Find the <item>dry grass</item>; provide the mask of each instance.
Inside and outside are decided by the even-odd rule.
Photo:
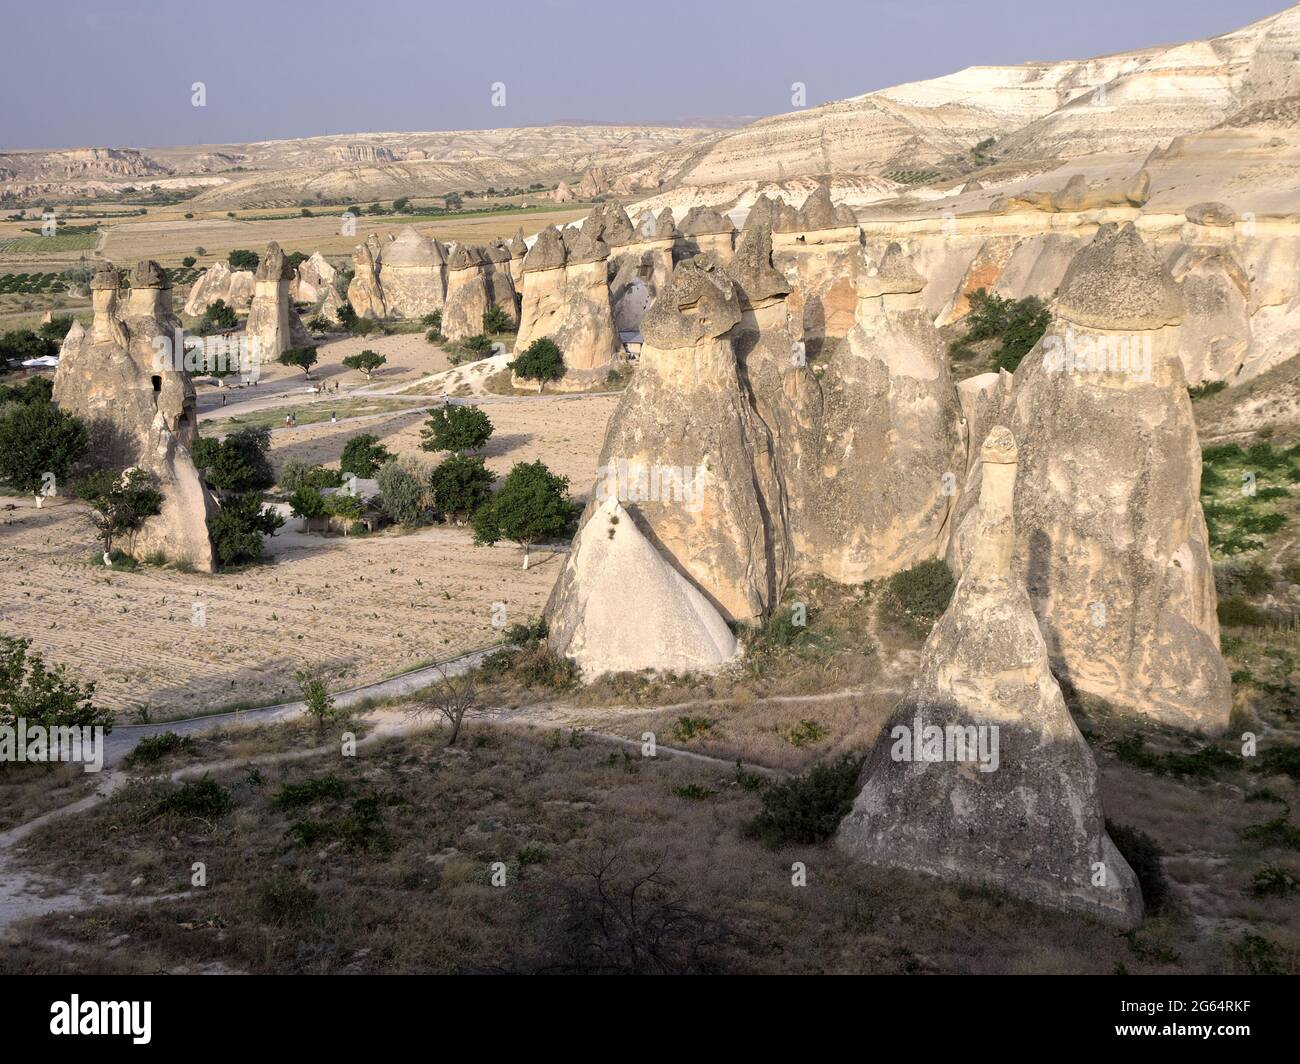
[[[65,764],[46,765],[24,764],[6,764],[0,767],[0,832],[21,824],[54,809],[61,808],[89,795],[100,781],[101,777],[93,773],[87,773],[81,765]]]

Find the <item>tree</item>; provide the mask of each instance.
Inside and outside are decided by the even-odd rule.
[[[224,566],[245,561],[254,561],[261,557],[265,536],[274,534],[285,522],[285,518],[273,510],[264,509],[264,498],[260,492],[250,491],[223,500],[221,508],[207,519],[209,535],[219,562]]]
[[[447,210],[457,211],[461,209],[463,202],[462,196],[456,192],[450,192],[444,195],[444,205]]]
[[[5,386],[0,385],[0,407],[13,403],[40,403],[45,404],[52,403],[53,381],[49,376],[30,376],[17,385]]]
[[[410,207],[410,202],[408,197],[403,196],[394,200],[392,206],[392,210],[397,213],[406,213]]]
[[[350,302],[344,302],[338,307],[337,316],[339,325],[345,329],[350,329],[351,325],[356,321],[358,316]]]
[[[458,456],[467,451],[477,450],[483,447],[492,435],[493,427],[489,417],[480,407],[445,403],[433,411],[421,432],[421,448],[427,451],[446,451]]]
[[[389,461],[378,472],[377,477],[382,509],[395,523],[411,525],[419,523],[424,516],[426,489],[417,477],[397,461]]]
[[[344,473],[351,473],[360,478],[372,478],[382,464],[392,457],[391,453],[378,442],[378,438],[370,434],[360,434],[349,439],[343,450],[340,467]]]
[[[255,271],[259,265],[260,257],[256,252],[245,249],[233,249],[228,256],[228,264],[232,270],[242,270]]]
[[[295,672],[295,678],[299,685],[302,694],[306,712],[315,719],[318,730],[322,730],[327,723],[335,718],[337,713],[333,696],[330,694],[326,680],[316,669],[304,668]]]
[[[194,256],[183,256],[182,263],[183,267],[187,268],[191,268],[195,266],[197,261]]]
[[[70,314],[52,317],[51,321],[43,323],[38,331],[43,338],[56,343],[63,341],[73,325],[74,319]]]
[[[483,458],[453,456],[446,459],[435,468],[430,476],[430,486],[435,510],[458,523],[484,507],[491,498],[491,486],[496,477],[486,469]]]
[[[348,368],[356,370],[363,373],[369,382],[375,369],[387,363],[386,357],[378,354],[372,350],[364,350],[356,354],[348,356],[342,359],[342,364]]]
[[[206,308],[198,326],[198,332],[202,335],[207,335],[214,332],[224,332],[236,328],[238,324],[238,317],[234,309],[221,299],[216,299]]]
[[[440,680],[427,690],[428,703],[414,702],[410,711],[412,716],[423,717],[431,710],[447,721],[451,729],[447,743],[449,747],[455,745],[465,716],[471,711],[481,709],[472,675],[467,672],[456,678],[448,674],[445,667],[440,665],[438,669]]]
[[[490,545],[503,538],[519,543],[524,551],[523,569],[528,569],[531,544],[561,535],[569,522],[570,508],[567,495],[568,478],[553,474],[540,460],[532,463],[517,463],[491,501],[479,508],[472,518],[476,542]]]
[[[279,355],[277,361],[282,364],[296,367],[303,370],[305,377],[310,378],[311,369],[317,362],[317,346],[310,346],[290,348]]]
[[[326,512],[326,501],[319,489],[308,485],[302,485],[291,496],[289,500],[291,511],[294,515],[306,520],[315,519],[325,516]]]
[[[0,369],[15,366],[26,360],[57,355],[59,350],[59,345],[51,339],[29,330],[14,330],[4,333],[0,339]]]
[[[499,334],[510,330],[512,323],[510,318],[500,306],[492,303],[484,312],[482,318],[483,329],[485,334]]]
[[[61,410],[51,402],[34,399],[8,407],[0,416],[0,481],[35,497],[37,508],[42,505],[44,497],[57,489],[58,482],[66,478],[70,470],[87,452],[90,442],[89,429],[81,420]]]
[[[547,381],[557,380],[564,376],[566,369],[561,351],[549,337],[542,337],[532,342],[525,351],[507,365],[521,379],[538,381],[538,392],[542,392]]]
[[[207,483],[219,492],[234,494],[271,487],[275,482],[275,475],[269,461],[270,432],[267,428],[250,426],[231,433],[222,439],[201,437],[195,441],[191,449],[192,459]]]
[[[30,651],[31,640],[0,635],[0,726],[14,727],[19,719],[44,727],[102,727],[107,733],[113,728],[114,716],[110,710],[96,708],[93,703],[95,682],[82,684],[68,677],[61,666],[47,667],[41,655]]]
[[[158,487],[158,477],[135,467],[121,474],[110,470],[99,470],[90,474],[74,486],[74,493],[91,507],[90,519],[103,542],[105,563],[109,565],[115,539],[121,536],[134,534],[148,518],[161,512],[163,496]]]

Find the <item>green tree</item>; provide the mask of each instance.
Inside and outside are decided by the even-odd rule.
[[[235,329],[238,325],[238,317],[234,309],[221,299],[216,299],[206,308],[197,328],[200,335],[207,335],[216,332],[225,332]]]
[[[492,303],[484,312],[482,318],[483,329],[485,334],[499,334],[511,330],[512,322],[510,318],[500,306]]]
[[[326,512],[325,498],[317,488],[307,485],[301,485],[291,496],[289,500],[291,511],[294,515],[304,519],[316,519],[324,516]]]
[[[463,198],[458,192],[450,192],[444,195],[444,205],[447,210],[458,211],[463,207]]]
[[[255,561],[261,557],[265,536],[274,534],[285,522],[284,517],[272,510],[264,508],[264,496],[258,491],[250,491],[223,500],[221,508],[209,517],[207,522],[210,538],[219,562],[223,566],[248,561]]]
[[[310,378],[311,369],[317,362],[317,346],[309,346],[290,348],[279,355],[277,361],[281,364],[297,367],[303,370],[305,377]]]
[[[257,253],[246,249],[233,249],[228,256],[228,264],[232,270],[240,270],[255,271],[261,259]]]
[[[68,677],[61,666],[48,667],[40,654],[30,651],[31,640],[0,635],[0,725],[14,727],[19,719],[44,727],[101,727],[107,732],[112,730],[114,719],[112,711],[96,708],[93,703],[95,682],[82,684]]]
[[[339,325],[345,329],[350,329],[351,325],[357,320],[358,316],[352,305],[348,302],[344,302],[338,307],[337,317]]]
[[[326,724],[336,718],[335,701],[328,688],[328,684],[320,672],[314,669],[304,668],[295,672],[295,678],[299,685],[306,712],[315,720],[318,730],[323,730]]]
[[[372,478],[379,468],[392,457],[391,453],[379,443],[377,437],[370,434],[360,434],[349,439],[343,450],[340,467],[344,473],[351,473],[360,478]]]
[[[378,471],[377,478],[382,508],[391,520],[400,524],[413,525],[419,523],[424,518],[426,489],[419,479],[397,461],[389,461]]]
[[[0,369],[18,365],[27,360],[57,355],[60,346],[52,340],[29,330],[13,330],[5,333],[0,338]]]
[[[465,452],[477,450],[483,447],[492,435],[493,427],[489,417],[481,408],[474,406],[445,403],[433,411],[421,432],[421,448],[431,452],[446,451],[458,456]]]
[[[373,372],[387,361],[386,357],[378,354],[372,350],[367,349],[353,355],[348,356],[342,359],[342,364],[348,368],[362,372],[368,381],[371,380]]]
[[[491,485],[496,478],[485,466],[483,458],[452,456],[440,463],[430,475],[430,488],[435,510],[456,523],[461,523],[491,500]]]
[[[396,213],[407,213],[410,208],[410,202],[408,197],[403,196],[394,200],[392,204],[392,210]]]
[[[81,420],[61,410],[51,402],[34,399],[9,406],[0,414],[0,481],[23,493],[32,494],[39,508],[46,494],[53,492],[73,467],[87,452],[90,442],[90,431]]]
[[[183,267],[187,268],[191,268],[195,266],[197,261],[194,256],[185,256],[182,260]]]
[[[231,433],[221,439],[201,437],[195,441],[191,449],[192,459],[207,483],[218,492],[236,494],[272,486],[275,482],[275,474],[269,461],[270,433],[269,428],[249,426]]]
[[[106,560],[111,555],[115,539],[121,536],[135,534],[148,518],[161,512],[163,498],[155,475],[134,467],[122,474],[109,470],[99,470],[90,474],[74,486],[74,493],[91,507],[90,518],[102,541]]]
[[[43,323],[39,330],[41,336],[50,341],[57,342],[63,341],[70,330],[74,322],[72,315],[61,315],[52,317],[51,321]]]
[[[532,463],[517,463],[492,499],[473,514],[472,521],[476,542],[490,545],[504,538],[520,544],[524,551],[523,569],[528,569],[531,544],[561,535],[569,522],[568,478],[553,474],[540,460]]]
[[[546,382],[560,379],[566,372],[563,354],[554,342],[548,337],[541,337],[534,341],[524,352],[507,365],[520,379],[537,381],[539,394],[543,391]]]

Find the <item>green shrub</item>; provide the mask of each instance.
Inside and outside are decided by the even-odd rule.
[[[935,559],[919,563],[911,568],[895,574],[888,579],[880,603],[881,614],[888,620],[918,635],[926,634],[947,608],[957,584],[944,560]]]
[[[786,740],[796,747],[801,748],[821,742],[830,733],[826,727],[811,719],[804,719],[785,733]]]
[[[713,722],[710,718],[704,717],[679,716],[672,726],[671,731],[672,738],[678,742],[687,742],[703,737],[711,730]]]
[[[1267,865],[1257,871],[1252,878],[1252,893],[1259,897],[1287,897],[1300,890],[1300,878],[1284,868],[1274,865]]]
[[[1266,627],[1269,622],[1269,615],[1242,597],[1231,597],[1219,601],[1217,607],[1218,618],[1221,625],[1232,627]]]
[[[426,487],[415,475],[396,461],[389,461],[379,470],[377,477],[382,509],[393,522],[412,526],[425,518]]]
[[[1105,823],[1106,830],[1116,848],[1133,871],[1138,881],[1144,903],[1148,911],[1153,913],[1161,910],[1169,895],[1169,884],[1161,862],[1162,854],[1156,842],[1148,835],[1138,829],[1115,823],[1107,819]]]
[[[207,519],[209,533],[218,561],[224,566],[256,560],[261,558],[265,536],[274,534],[285,522],[284,516],[265,507],[261,492],[247,492],[223,501],[221,508]]]
[[[310,918],[314,913],[318,902],[317,895],[308,887],[302,884],[292,873],[280,871],[259,880],[255,889],[257,921],[263,926],[278,927],[300,923]]]
[[[851,807],[858,790],[858,779],[864,759],[852,754],[845,754],[833,760],[816,765],[806,773],[767,788],[761,792],[762,810],[748,827],[747,833],[772,848],[788,844],[815,844],[828,840]]]
[[[360,478],[371,478],[385,462],[394,457],[372,434],[360,434],[349,439],[343,450],[340,467],[344,474],[351,473]]]
[[[346,782],[333,774],[308,780],[295,784],[285,784],[271,799],[272,805],[279,809],[288,809],[311,805],[319,801],[344,798],[348,795],[350,788]]]
[[[224,815],[234,808],[234,800],[227,790],[206,776],[198,781],[187,781],[167,790],[157,801],[155,812],[160,815],[172,815],[210,820]]]
[[[503,309],[495,304],[491,304],[484,312],[482,318],[483,329],[485,334],[498,334],[508,331],[512,326],[512,321]]]
[[[170,730],[155,735],[147,736],[141,739],[125,759],[127,765],[133,767],[140,765],[155,764],[167,756],[176,753],[192,754],[195,748],[193,739],[187,736],[182,736]]]

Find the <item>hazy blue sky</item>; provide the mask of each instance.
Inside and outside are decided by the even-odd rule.
[[[5,102],[0,147],[141,146],[245,141],[341,132],[489,128],[575,120],[640,123],[725,115],[764,115],[790,110],[790,83],[805,82],[810,105],[968,66],[1087,56],[1220,34],[1282,9],[1283,0],[981,0],[639,0],[502,0],[333,2],[146,0],[49,0],[6,6],[0,84]],[[191,107],[191,83],[206,83],[207,107]],[[506,108],[491,106],[492,83],[506,84]]]

